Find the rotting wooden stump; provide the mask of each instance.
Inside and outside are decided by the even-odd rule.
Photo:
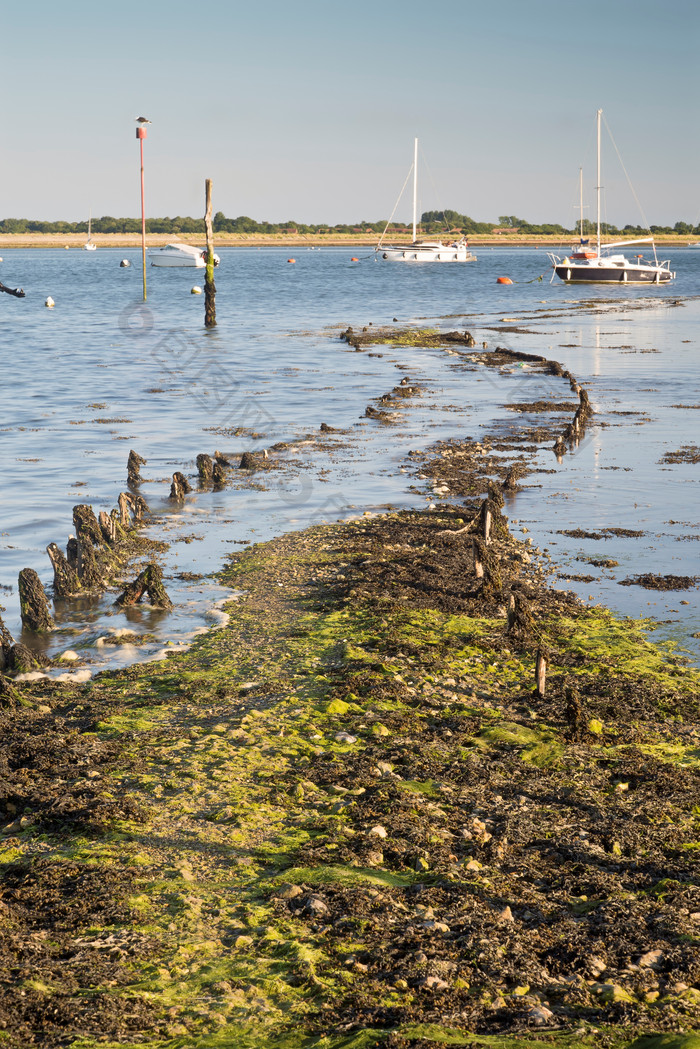
[[[120,492],[118,499],[118,510],[120,521],[122,528],[127,529],[131,526],[130,503],[128,493]]]
[[[82,588],[95,590],[104,589],[104,573],[98,563],[94,548],[89,539],[78,539],[77,574]]]
[[[128,494],[128,500],[132,510],[133,516],[133,522],[135,526],[140,524],[144,518],[150,511],[148,505],[142,495],[138,493]]]
[[[225,468],[217,461],[213,464],[212,479],[214,490],[220,490],[225,486],[226,480]]]
[[[162,579],[162,573],[160,568],[155,562],[151,562],[147,567],[145,571],[146,581],[146,589],[152,604],[161,608],[172,608],[173,604],[166,592]]]
[[[108,545],[112,545],[126,538],[124,530],[121,527],[118,514],[114,512],[108,514],[104,511],[100,511],[98,515],[98,521],[102,538]]]
[[[151,562],[139,575],[139,576],[125,587],[115,603],[118,607],[126,607],[140,602],[144,594],[148,594],[151,605],[164,609],[171,609],[173,605],[163,585],[161,570],[155,562]]]
[[[506,634],[526,640],[537,636],[537,630],[530,605],[522,592],[516,590],[510,593],[507,613]]]
[[[54,621],[49,611],[47,598],[37,572],[30,568],[25,568],[20,571],[18,579],[18,588],[22,623],[24,628],[36,632],[43,632],[51,630],[54,626]]]
[[[487,497],[482,502],[477,520],[476,528],[483,538],[485,543],[490,544],[492,531],[496,531],[496,525],[499,531],[503,531],[502,511],[504,504],[503,494],[499,486],[491,484],[489,488]]]
[[[492,555],[487,546],[486,541],[478,536],[473,536],[472,545],[476,578],[481,579],[481,593],[486,597],[498,598],[502,589],[502,580],[498,562]]]
[[[239,464],[239,469],[255,470],[260,468],[262,464],[259,457],[256,453],[245,451],[242,455]]]
[[[185,495],[192,491],[191,485],[185,476],[181,472],[177,471],[173,475],[169,498],[173,500],[180,501],[184,500]]]
[[[12,686],[6,677],[0,671],[0,707],[14,707],[20,699],[19,694]]]
[[[133,450],[130,450],[127,463],[127,484],[132,487],[137,487],[142,483],[143,479],[140,475],[140,467],[148,461]]]
[[[50,543],[46,549],[53,568],[54,576],[53,589],[54,601],[68,598],[79,592],[81,587],[76,568],[71,565],[56,543]]]
[[[76,529],[77,537],[79,544],[88,539],[95,546],[99,547],[103,546],[104,542],[97,518],[91,506],[86,504],[77,504],[73,509],[73,522]]]
[[[11,634],[0,615],[0,673],[6,668],[10,650],[14,642]]]
[[[565,696],[566,702],[565,715],[570,737],[575,740],[586,734],[585,715],[581,697],[577,689],[572,685],[565,687]]]
[[[39,669],[39,662],[29,648],[20,642],[16,642],[10,649],[7,655],[7,668],[11,674],[16,675],[32,672]]]
[[[206,484],[211,483],[213,476],[213,470],[214,464],[212,458],[207,454],[201,453],[196,456],[196,462],[199,478],[201,483]]]
[[[519,463],[513,463],[507,468],[502,487],[504,491],[512,492],[518,490],[518,480],[523,476],[523,466]]]

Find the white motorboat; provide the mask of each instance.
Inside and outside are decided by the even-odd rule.
[[[168,244],[161,248],[150,249],[149,253],[152,266],[163,267],[174,267],[205,268],[207,255],[206,250],[186,244]],[[218,266],[221,258],[214,252],[214,265]]]
[[[471,253],[467,239],[463,236],[447,243],[436,241],[417,241],[417,180],[418,138],[414,142],[414,159],[412,168],[413,180],[413,198],[412,243],[405,245],[383,245],[383,240],[391,220],[387,224],[375,250],[377,257],[389,261],[424,262],[465,262],[476,261],[476,256]]]
[[[89,251],[93,251],[97,250],[97,246],[91,239],[91,213],[88,221],[88,225],[87,240],[83,246],[83,250]]]
[[[597,111],[597,199],[596,246],[592,246],[581,235],[579,244],[565,257],[548,252],[553,269],[552,280],[555,275],[567,283],[642,284],[654,284],[667,283],[675,278],[675,272],[670,270],[670,261],[658,261],[653,237],[643,238],[601,245],[600,197],[601,183],[601,125],[602,109]],[[631,261],[623,254],[613,254],[615,249],[638,244],[651,244],[653,258],[645,259],[642,254],[636,254]]]

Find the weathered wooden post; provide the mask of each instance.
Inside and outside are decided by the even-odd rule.
[[[214,277],[214,250],[212,220],[212,179],[205,179],[205,201],[206,205],[205,216],[205,222],[207,253],[205,283],[205,327],[212,327],[216,326],[215,296],[216,292]]]
[[[24,628],[37,632],[49,631],[53,628],[54,622],[49,611],[47,599],[43,587],[37,574],[33,569],[25,568],[19,572],[18,585],[22,623]]]
[[[181,472],[177,471],[173,475],[169,498],[173,500],[180,501],[184,500],[184,496],[192,491],[191,485],[185,476]]]
[[[547,653],[540,645],[537,650],[535,672],[536,688],[537,694],[543,699],[545,695],[547,667],[548,665]]]
[[[130,487],[137,487],[141,484],[143,479],[140,475],[140,466],[146,464],[147,460],[133,450],[130,450],[127,465],[127,482]]]
[[[213,462],[210,456],[205,453],[201,453],[196,456],[196,461],[200,482],[203,484],[211,483],[213,476]]]

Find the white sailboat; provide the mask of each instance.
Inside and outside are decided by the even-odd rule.
[[[90,251],[94,251],[97,249],[97,245],[91,240],[91,214],[90,212],[88,223],[88,227],[87,240],[83,246],[83,250]]]
[[[602,109],[597,110],[597,213],[595,250],[582,235],[582,220],[580,231],[580,244],[564,257],[548,252],[553,269],[553,274],[568,283],[591,283],[622,284],[626,283],[653,284],[667,283],[675,278],[675,272],[670,271],[670,261],[659,262],[653,237],[643,238],[601,245],[600,197],[601,185],[601,125]],[[632,261],[623,254],[614,254],[613,250],[637,244],[651,244],[653,259],[645,260],[642,254],[636,255]]]
[[[418,138],[414,138],[413,185],[412,243],[408,245],[382,245],[389,223],[385,228],[375,250],[377,257],[387,261],[418,262],[463,262],[476,261],[476,256],[471,253],[466,236],[446,244],[438,241],[417,241],[417,180]]]

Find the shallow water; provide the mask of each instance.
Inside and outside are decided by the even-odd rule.
[[[549,395],[569,399],[568,383],[518,370],[489,375],[440,350],[376,348],[372,355],[355,352],[337,336],[347,325],[425,322],[472,331],[477,339],[558,358],[588,389],[598,414],[576,451],[558,463],[549,448],[540,453],[541,465],[556,472],[531,475],[528,488],[509,501],[508,513],[571,574],[594,575],[595,581],[559,583],[628,615],[650,614],[666,622],[659,633],[677,638],[699,658],[700,590],[661,593],[618,585],[626,576],[647,572],[700,575],[700,465],[661,463],[664,453],[698,443],[699,364],[697,335],[700,252],[670,251],[679,279],[667,288],[573,288],[548,282],[547,260],[543,250],[481,249],[474,265],[413,266],[350,260],[352,249],[295,250],[296,263],[288,264],[289,249],[223,249],[216,276],[218,328],[203,331],[203,298],[189,291],[203,280],[203,271],[148,269],[148,303],[143,305],[139,251],[7,250],[0,271],[2,283],[26,288],[26,300],[0,296],[7,365],[3,387],[3,515],[0,530],[0,592],[6,624],[19,636],[16,576],[22,567],[34,567],[47,585],[52,577],[44,547],[53,540],[63,546],[72,529],[72,506],[80,501],[108,511],[126,484],[126,458],[131,447],[147,458],[142,492],[157,517],[150,533],[173,544],[165,558],[167,586],[177,608],[170,615],[147,608],[116,610],[113,595],[60,608],[58,630],[45,641],[51,655],[70,647],[99,667],[146,657],[186,640],[217,617],[211,606],[224,594],[209,579],[181,580],[178,575],[212,573],[235,547],[314,522],[392,507],[440,501],[426,484],[405,471],[407,450],[426,447],[439,438],[473,435],[514,418],[502,405]],[[296,442],[293,464],[216,493],[193,493],[180,508],[167,499],[172,471],[193,472],[196,453],[267,448],[281,440]],[[368,402],[391,389],[404,374],[421,387],[421,396],[405,403],[395,424],[387,426],[363,416]],[[561,529],[592,531],[618,526],[645,532],[639,539],[578,540],[558,533]],[[103,644],[98,639],[126,629],[151,638],[138,646]],[[303,440],[324,422],[340,430],[321,442]],[[613,558],[620,567],[600,571],[577,557]],[[543,273],[543,282],[496,285],[500,274],[527,283]],[[131,268],[119,268],[121,257],[131,258]]]

